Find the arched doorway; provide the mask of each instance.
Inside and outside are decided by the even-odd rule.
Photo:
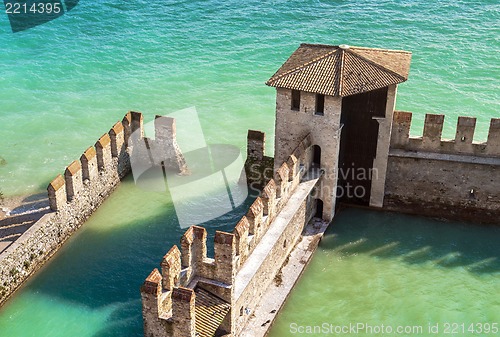
[[[314,217],[318,218],[322,218],[323,216],[323,201],[320,199],[316,199],[316,211]]]
[[[321,166],[321,147],[317,145],[313,145],[312,150],[313,150],[312,167],[315,168],[320,168]]]

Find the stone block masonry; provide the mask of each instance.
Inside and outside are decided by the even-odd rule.
[[[384,209],[483,223],[500,224],[500,119],[491,119],[487,142],[481,143],[472,142],[477,119],[470,117],[458,117],[455,139],[448,140],[441,137],[445,115],[426,115],[423,137],[409,137],[412,116],[410,112],[395,111],[388,165],[388,171],[385,189]]]
[[[247,158],[245,164],[245,171],[248,185],[251,191],[256,192],[260,192],[267,183],[273,178],[274,172],[274,158],[265,155],[265,133],[249,129],[247,137]]]
[[[292,158],[281,165],[275,178],[268,181],[261,194],[253,203],[231,233],[217,231],[214,240],[214,258],[209,258],[207,254],[207,232],[203,227],[194,226],[187,230],[181,239],[180,250],[175,246],[166,254],[161,263],[161,273],[156,269],[149,275],[141,288],[143,306],[144,334],[148,337],[187,336],[239,335],[257,307],[265,291],[274,282],[274,278],[300,239],[303,229],[316,211],[316,200],[310,195],[318,183],[320,176],[301,182],[306,172],[299,170],[297,164],[299,160],[309,167],[312,163],[306,163],[310,140],[308,135],[299,144],[300,149],[296,149]],[[204,312],[206,298],[211,298],[220,308],[217,315],[212,312]],[[264,156],[254,153],[258,162],[264,160]],[[258,152],[262,153],[263,147],[258,145]],[[263,140],[265,135],[261,134],[258,139]]]
[[[130,156],[143,140],[143,117],[141,113],[135,112],[129,112],[92,146],[86,149],[79,159],[69,164],[63,175],[59,175],[51,182],[47,188],[51,212],[47,214],[34,224],[12,244],[4,250],[0,256],[0,305],[4,303],[23,283],[27,278],[40,268],[107,198],[131,169]],[[175,134],[167,134],[173,130],[163,128],[159,139],[169,139],[168,144],[175,144]],[[178,161],[184,159],[177,146],[175,150]],[[129,139],[132,133],[140,136],[133,140]],[[166,121],[171,120],[166,117],[161,117]],[[175,125],[172,119],[169,125]]]
[[[500,118],[495,118],[491,119],[487,141],[483,143],[477,143],[473,142],[473,138],[476,125],[476,118],[472,117],[459,117],[457,122],[456,131],[456,135],[454,139],[442,139],[442,131],[445,117],[444,115],[426,114],[424,125],[424,129],[422,137],[410,137],[410,130],[412,118],[412,113],[403,111],[395,111],[391,140],[391,150],[398,149],[408,152],[427,152],[447,154],[475,156],[487,158],[500,158]]]

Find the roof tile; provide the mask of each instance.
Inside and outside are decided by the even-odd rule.
[[[337,46],[302,44],[289,58],[282,66],[266,83],[270,86],[312,92],[327,95],[344,97],[385,87],[389,85],[401,83],[407,80],[408,76],[411,57],[411,52],[353,47],[342,47]]]

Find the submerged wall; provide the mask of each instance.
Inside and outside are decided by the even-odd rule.
[[[409,137],[412,113],[397,111],[394,116],[385,192],[384,209],[484,223],[500,223],[500,119],[491,119],[487,143],[474,143],[473,138],[476,122],[476,118],[466,117],[458,118],[455,140],[446,140],[441,137],[444,120],[444,115],[426,115],[423,137]]]
[[[48,194],[50,206],[52,212],[45,215],[25,232],[0,255],[0,305],[4,303],[23,283],[31,275],[38,270],[89,217],[105,200],[114,190],[120,182],[131,170],[130,154],[134,153],[134,147],[139,148],[148,141],[143,136],[143,117],[141,113],[135,112],[128,112],[122,121],[117,123],[92,146],[85,150],[81,157],[68,165],[63,174],[59,174],[48,186]],[[170,122],[166,127],[163,123],[155,123],[157,136],[155,141],[148,140],[150,144],[173,138],[165,136],[165,132],[175,131],[173,120],[163,116],[161,122]],[[129,136],[136,131],[134,140]]]
[[[85,150],[81,157],[68,165],[63,175],[59,174],[48,186],[48,196],[52,212],[45,215],[24,233],[0,255],[0,304],[6,301],[25,280],[42,266],[103,202],[112,192],[120,181],[130,170],[130,164],[128,154],[126,150],[127,141],[125,134],[130,134],[132,119],[142,119],[141,113],[127,113],[122,122],[117,123],[92,146]]]

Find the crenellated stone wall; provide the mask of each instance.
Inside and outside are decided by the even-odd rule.
[[[472,117],[458,117],[456,129],[456,134],[454,139],[442,139],[442,133],[445,117],[445,115],[439,114],[426,114],[423,133],[422,137],[410,137],[410,130],[412,118],[412,113],[403,111],[395,111],[391,139],[391,150],[398,149],[410,152],[427,152],[447,154],[476,156],[483,157],[500,157],[500,118],[495,118],[491,119],[487,141],[483,143],[477,143],[473,141],[476,124],[476,118]]]
[[[99,138],[95,145],[86,149],[79,159],[72,162],[66,167],[63,175],[59,174],[49,185],[47,189],[51,212],[44,216],[0,254],[0,305],[4,303],[23,282],[46,262],[62,245],[90,216],[114,190],[122,178],[126,176],[131,170],[130,157],[139,146],[146,141],[143,136],[143,115],[138,112],[128,112],[121,121],[117,122],[108,132]],[[169,127],[160,126],[156,129],[159,134],[158,141],[169,146],[175,143],[175,125],[172,118],[162,117],[162,121],[168,123]],[[182,158],[180,151],[177,147],[176,158]],[[136,135],[135,139],[131,138],[132,133]],[[171,155],[173,151],[169,151],[167,155]],[[168,138],[168,142],[162,141]]]
[[[426,114],[422,137],[410,137],[412,114],[408,112],[396,111],[394,116],[385,193],[384,207],[391,210],[479,222],[500,224],[500,119],[491,119],[487,142],[477,143],[473,141],[476,119],[471,117],[458,117],[455,140],[442,139],[442,132],[445,115]]]
[[[248,185],[251,191],[258,194],[274,175],[274,158],[265,155],[265,133],[260,131],[252,130],[248,130],[247,141],[247,158],[245,164],[245,171]]]
[[[259,302],[264,291],[272,283],[274,278],[300,237],[304,227],[315,212],[315,200],[309,195],[320,177],[315,178],[302,188],[301,179],[305,175],[305,170],[299,170],[299,161],[305,162],[310,140],[308,135],[303,140],[290,159],[281,165],[275,179],[269,180],[263,189],[261,195],[255,199],[248,211],[235,226],[231,233],[217,231],[214,240],[214,258],[207,257],[207,232],[203,227],[191,226],[181,238],[180,250],[175,246],[163,257],[161,264],[161,274],[156,268],[141,286],[145,337],[195,336],[196,332],[191,328],[196,325],[197,289],[201,288],[226,302],[230,307],[228,313],[220,323],[219,332],[232,333],[236,337],[248,320]],[[259,146],[261,152],[263,147]]]

